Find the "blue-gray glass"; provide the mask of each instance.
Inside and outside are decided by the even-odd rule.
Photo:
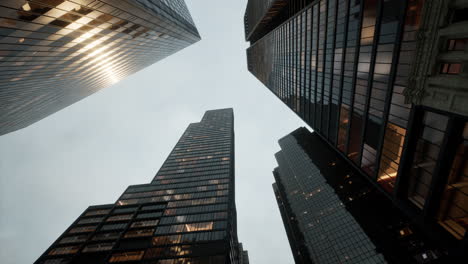
[[[106,0],[30,0],[26,1],[4,0],[0,2],[0,135],[23,128],[80,100],[196,42],[200,39],[198,32],[183,1],[174,1],[150,0],[131,1],[127,0],[118,1]]]

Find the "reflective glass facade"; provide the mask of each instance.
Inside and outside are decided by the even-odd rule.
[[[115,204],[89,207],[39,259],[36,263],[40,264],[63,263],[118,263],[191,264],[220,264],[229,263],[238,264],[244,256],[237,238],[236,213],[234,198],[234,145],[233,114],[232,109],[206,111],[201,122],[190,124],[150,184],[129,186]]]
[[[314,1],[287,1],[282,11],[271,12],[247,10],[246,14],[257,14],[259,23],[249,27],[249,39],[251,46],[247,49],[248,70],[276,96],[301,118],[341,156],[356,170],[431,236],[442,227],[451,238],[459,241],[453,243],[468,253],[468,197],[460,171],[463,166],[453,160],[460,160],[460,142],[464,142],[462,136],[468,116],[460,114],[464,108],[455,104],[466,105],[466,97],[441,94],[452,89],[459,91],[464,76],[463,55],[466,51],[467,6],[457,1],[441,1],[413,0],[318,0]],[[439,102],[444,100],[458,111],[449,111]],[[436,44],[428,45],[430,35],[438,35]],[[434,79],[444,83],[442,90],[435,84]],[[442,57],[452,61],[446,64],[440,63]],[[444,11],[441,16],[437,10],[443,6]],[[441,210],[447,213],[441,221]],[[459,172],[451,176],[452,168]],[[425,102],[429,97],[433,99],[430,104]],[[457,182],[456,188],[452,190],[453,182]]]
[[[191,18],[184,1],[148,0],[123,1],[101,0],[1,0],[0,5],[0,135],[8,133],[27,126],[104,88],[198,41],[200,37]]]
[[[275,183],[273,186],[283,220],[295,259],[297,263],[450,263],[450,258],[445,254],[447,244],[443,241],[433,241],[425,237],[400,210],[392,206],[391,201],[379,192],[339,155],[319,136],[304,128],[300,128],[279,141],[282,150],[275,155],[279,166],[274,170]]]

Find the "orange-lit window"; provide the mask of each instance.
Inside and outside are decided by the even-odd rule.
[[[440,74],[449,74],[456,75],[460,73],[462,68],[462,64],[458,63],[443,63],[441,66]]]
[[[80,247],[78,246],[71,246],[67,247],[62,247],[53,249],[47,254],[50,255],[57,255],[72,254],[76,253]]]
[[[175,244],[180,243],[181,239],[181,235],[173,235],[169,236],[164,236],[154,237],[152,243],[154,246],[170,244]]]
[[[394,188],[401,157],[403,149],[404,140],[406,135],[406,129],[400,127],[389,122],[387,125],[385,133],[382,153],[379,170],[378,177],[378,183],[388,192],[392,192]]]
[[[140,237],[152,236],[153,232],[154,234],[154,229],[144,229],[140,230],[131,230],[127,232],[124,236],[125,238]]]
[[[70,233],[80,233],[91,232],[95,230],[96,228],[96,226],[82,226],[84,227],[79,227],[73,228],[68,232]]]
[[[348,106],[344,105],[341,106],[339,125],[338,143],[337,147],[343,152],[345,152],[346,143],[348,130],[349,116],[349,111]]]
[[[458,239],[463,239],[468,228],[468,124],[466,124],[464,130],[462,142],[458,146],[456,156],[452,164],[447,184],[440,205],[438,215],[439,223],[447,230]]]
[[[144,254],[144,251],[132,251],[130,252],[126,252],[113,254],[110,259],[109,262],[112,263],[118,262],[133,261],[141,260]]]

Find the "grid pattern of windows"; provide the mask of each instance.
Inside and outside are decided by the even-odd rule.
[[[33,0],[25,1],[4,0],[0,5],[0,135],[25,127],[118,81],[192,44],[200,39],[183,0],[140,0],[136,1],[124,0],[118,2],[106,0],[89,1],[81,0]]]
[[[327,163],[332,161],[325,158],[321,160],[311,160],[298,143],[292,134],[279,141],[282,150],[275,155],[279,167],[275,169],[275,179],[280,191],[282,201],[287,204],[290,211],[286,213],[286,218],[292,217],[304,239],[295,241],[299,246],[303,245],[298,257],[309,257],[312,263],[386,263],[384,256],[376,251],[376,247],[358,222],[346,209],[348,203],[352,204],[353,199],[358,199],[360,191],[367,191],[367,188],[361,186],[359,182],[350,170],[343,173],[332,173],[337,179],[326,178],[321,170],[319,162]],[[327,179],[335,182],[343,181],[337,177],[345,177],[346,173],[350,173],[343,183],[349,186],[349,182],[355,181],[354,187],[342,186],[347,193],[343,196],[335,193],[334,186],[327,185]],[[324,156],[331,151],[325,149],[324,143],[320,143],[316,134],[316,138],[311,144],[318,148]],[[337,166],[344,167],[341,163]],[[302,263],[310,263],[306,261]]]
[[[395,181],[398,176],[400,160],[405,140],[411,106],[405,102],[403,92],[408,84],[408,78],[416,48],[416,33],[420,24],[420,17],[424,0],[416,0],[405,3],[398,0],[380,1],[366,0],[362,1],[346,0],[331,1],[321,0],[311,4],[252,44],[247,53],[249,70],[281,100],[285,103],[315,130],[344,154],[366,174],[371,178],[377,180],[384,190],[393,193]],[[464,42],[451,41],[448,46],[461,48]]]
[[[466,76],[467,39],[462,22],[466,23],[466,6],[456,1],[444,1],[439,7],[426,0],[315,0],[292,13],[282,12],[294,2],[299,6],[306,1],[289,1],[281,11],[274,10],[276,1],[255,5],[257,1],[249,1],[245,19],[247,39],[252,44],[247,50],[248,69],[251,73],[343,156],[380,191],[385,192],[394,204],[409,215],[418,215],[417,224],[429,234],[438,233],[438,229],[430,229],[426,223],[435,224],[435,219],[454,236],[447,239],[466,239],[466,197],[462,178],[447,170],[452,165],[454,170],[462,170],[461,159],[453,148],[454,144],[462,144],[453,140],[462,129],[460,124],[467,121],[464,105],[463,80]],[[457,157],[457,164],[449,164],[453,155]],[[441,23],[431,24],[437,17],[440,13]]]
[[[239,256],[236,229],[233,193],[233,172],[234,152],[233,114],[232,109],[220,109],[206,112],[201,122],[191,124],[184,133],[165,162],[150,184],[130,186],[115,204],[89,208],[56,243],[45,253],[43,261],[49,261],[51,257],[55,258],[59,255],[65,255],[75,260],[92,258],[91,254],[107,257],[106,262],[113,263],[153,259],[158,263],[183,263],[187,260],[191,263],[199,263],[186,257],[191,251],[196,252],[199,261],[208,259],[214,263],[236,263]],[[204,245],[216,241],[216,250],[205,248],[199,251],[200,243]],[[174,244],[182,244],[177,248],[165,247]],[[187,246],[187,250],[180,249]]]
[[[275,182],[274,189],[280,210],[296,263],[412,263],[416,252],[428,252],[442,250],[449,246],[441,240],[437,246],[432,245],[400,210],[394,207],[389,199],[381,192],[377,191],[361,173],[333,149],[318,135],[304,128],[300,128],[280,140],[281,151],[276,154],[278,166],[274,171]],[[466,211],[461,210],[464,201],[462,193],[457,193],[452,200],[441,207],[441,220],[446,225],[450,225],[453,230],[464,234],[463,224],[466,219]],[[454,171],[460,172],[461,159],[454,167]],[[454,182],[464,181],[458,173]],[[460,140],[461,151],[466,148]],[[448,185],[446,192],[454,193]],[[448,193],[446,198],[453,198]],[[456,188],[463,188],[461,184]],[[412,246],[408,246],[409,240]]]

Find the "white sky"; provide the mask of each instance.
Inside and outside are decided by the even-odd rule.
[[[105,89],[27,128],[0,137],[0,257],[2,264],[14,264],[31,263],[90,205],[114,203],[128,185],[149,183],[189,123],[199,121],[206,110],[229,107],[234,107],[236,144],[236,199],[238,215],[238,232],[240,240],[249,252],[251,263],[260,264],[283,264],[294,263],[271,185],[273,181],[272,171],[276,165],[274,155],[279,149],[277,140],[305,124],[247,71],[245,50],[248,45],[244,40],[243,16],[247,0],[186,0],[203,40],[151,66],[111,87]]]

